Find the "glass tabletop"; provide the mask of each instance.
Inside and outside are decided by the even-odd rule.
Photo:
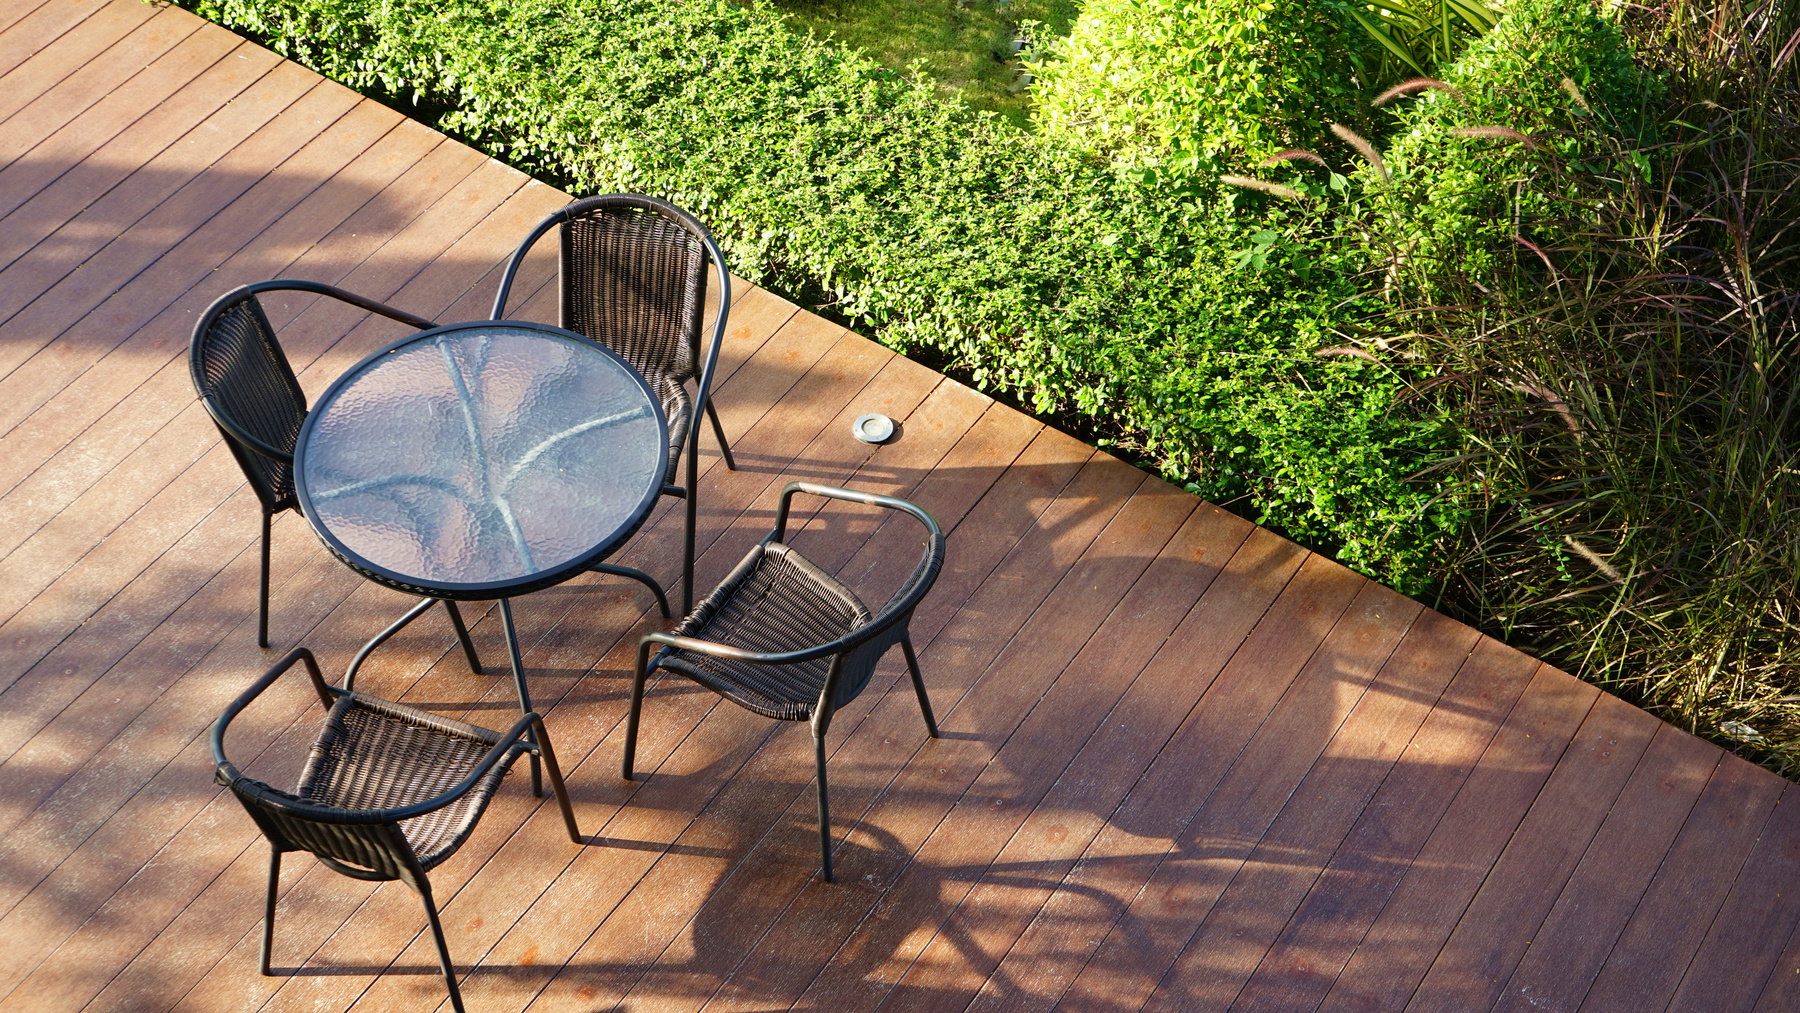
[[[640,525],[660,491],[667,464],[667,429],[660,407],[643,379],[613,353],[573,333],[542,325],[505,321],[484,321],[438,328],[403,340],[364,360],[333,384],[311,412],[297,442],[295,478],[302,511],[333,552],[373,578],[404,589],[446,596],[493,597],[557,583],[605,557]]]

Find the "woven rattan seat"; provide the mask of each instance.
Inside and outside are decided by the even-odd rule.
[[[730,577],[674,629],[677,635],[728,644],[763,654],[798,651],[840,639],[868,622],[869,612],[855,595],[792,549],[778,542],[757,545]],[[674,669],[752,711],[781,720],[809,720],[833,666],[831,656],[779,667],[687,650],[672,649],[659,660],[660,667]]]
[[[622,194],[589,198],[571,203],[544,220],[521,243],[504,272],[493,310],[494,319],[502,319],[513,278],[526,253],[553,227],[559,231],[560,325],[613,349],[645,378],[661,403],[669,429],[670,451],[665,493],[687,500],[683,574],[685,612],[693,603],[692,575],[697,508],[698,441],[693,432],[697,409],[706,413],[728,469],[736,466],[709,392],[730,307],[730,277],[719,248],[703,225],[673,204],[649,196]],[[703,358],[700,337],[705,310],[709,259],[718,276],[718,313]],[[606,564],[596,568],[656,584],[643,574]],[[688,454],[685,480],[680,468],[684,447]]]
[[[456,852],[469,837],[512,763],[523,754],[541,755],[571,840],[581,843],[560,772],[539,716],[529,712],[504,734],[405,705],[326,685],[311,653],[301,647],[267,672],[227,708],[213,727],[212,746],[217,780],[229,787],[271,843],[271,855],[260,968],[269,975],[281,855],[306,850],[336,872],[363,880],[400,880],[418,893],[424,903],[454,1009],[464,1009],[426,873]],[[243,774],[225,757],[224,740],[232,720],[278,678],[302,661],[328,715],[293,792],[284,792]]]
[[[345,810],[373,810],[398,808],[432,800],[449,791],[476,769],[501,736],[489,730],[456,722],[410,707],[355,693],[339,696],[306,763],[294,795],[304,801]],[[513,760],[529,748],[517,743],[473,787],[442,808],[396,823],[423,869],[428,871],[453,854],[467,839]]]
[[[420,329],[434,327],[431,322],[342,289],[310,281],[274,280],[241,286],[219,297],[198,319],[190,342],[190,368],[193,385],[257,496],[262,510],[258,646],[268,647],[271,524],[274,515],[286,510],[299,510],[293,475],[294,449],[308,410],[305,396],[257,295],[271,291],[298,291],[327,296]],[[479,662],[462,619],[453,602],[445,603],[472,669],[479,671]]]
[[[938,733],[907,628],[912,614],[934,582],[944,563],[945,541],[934,520],[918,506],[895,498],[806,483],[789,483],[782,492],[774,529],[746,555],[733,572],[670,633],[651,633],[640,640],[622,766],[623,777],[632,778],[638,724],[648,673],[659,668],[673,671],[750,710],[775,719],[811,722],[814,739],[823,877],[832,878],[824,741],[833,713],[856,698],[867,685],[882,654],[900,644],[930,736]],[[791,499],[799,492],[900,510],[920,521],[929,532],[924,555],[907,580],[874,615],[855,594],[783,542]]]

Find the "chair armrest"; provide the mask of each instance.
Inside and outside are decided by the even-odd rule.
[[[328,296],[370,312],[413,326],[422,330],[438,326],[435,322],[349,291],[328,284],[300,279],[275,279],[242,286],[219,300],[215,305],[238,301],[242,297],[253,296],[262,292],[284,290],[301,291]]]
[[[783,542],[792,497],[796,493],[801,492],[820,497],[860,503],[900,511],[912,516],[924,525],[934,540],[942,540],[942,532],[934,518],[922,508],[908,501],[875,493],[797,481],[788,483],[783,489],[779,503],[775,527],[766,541]]]
[[[754,664],[776,665],[801,663],[830,655],[843,648],[841,643],[848,638],[840,638],[819,646],[796,651],[782,652],[757,652],[727,644],[662,632],[653,632],[640,639],[640,657],[644,656],[650,644],[657,644],[677,649]],[[863,632],[860,628],[855,633]]]
[[[535,730],[541,740],[545,735],[540,716],[532,711],[520,718],[490,749],[469,773],[459,782],[433,798],[406,806],[374,810],[347,810],[264,795],[264,803],[300,817],[326,823],[353,825],[395,823],[427,814],[454,803],[474,787],[508,753],[518,748],[527,730]],[[225,763],[219,773],[229,782],[243,776]],[[522,751],[536,752],[538,747],[526,743]]]
[[[211,736],[211,747],[214,761],[221,778],[227,781],[240,775],[224,754],[223,742],[226,729],[234,718],[282,675],[291,670],[295,663],[303,661],[323,706],[329,710],[340,691],[326,685],[313,653],[303,646],[293,650],[230,703],[214,724]]]

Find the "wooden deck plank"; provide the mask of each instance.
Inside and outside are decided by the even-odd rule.
[[[1256,533],[1231,557],[1224,573],[1207,588],[1208,593],[1157,654],[1157,659],[1139,681],[1146,686],[1158,686],[1170,678],[1179,678],[1180,685],[1199,696],[1255,621],[1260,618],[1302,558],[1279,540],[1262,540],[1262,533]],[[1148,763],[1185,711],[1179,705],[1143,716],[1149,730],[1144,740],[1154,744],[1146,753],[1139,742],[1139,763]],[[752,1001],[743,986],[759,980],[750,975],[741,975],[733,1008],[741,1008]],[[1221,623],[1225,631],[1216,639],[1200,632],[1213,633]],[[823,932],[824,942],[834,938],[833,932]],[[1093,934],[1093,928],[1083,925],[1083,934]],[[1156,731],[1158,722],[1167,722],[1164,730]],[[1092,846],[1083,859],[1093,856]]]
[[[1198,922],[1188,920],[1189,906],[1204,895],[1207,886],[1192,877],[1196,837],[1226,828],[1246,800],[1241,789],[1254,786],[1255,776],[1232,778],[1231,773],[1253,742],[1262,753],[1258,733],[1367,581],[1320,557],[1308,555],[1286,587],[1215,679],[1183,727],[1164,748],[1150,774],[1136,785],[1114,819],[1135,832],[1134,855],[1121,855],[1106,897],[1116,914],[1091,928],[1097,944],[1069,985],[1061,1004],[1072,1009],[1141,1007]],[[1256,757],[1243,770],[1254,771]]]
[[[1670,1013],[1729,1013],[1753,1010],[1788,939],[1767,930],[1772,925],[1792,925],[1800,908],[1800,891],[1794,888],[1800,880],[1800,793],[1790,784],[1763,826],[1758,839],[1668,1006]]]
[[[1195,1008],[1227,1009],[1346,837],[1437,703],[1477,639],[1475,630],[1422,610],[1350,712],[1212,908],[1153,1004],[1167,995]],[[1383,606],[1389,611],[1404,604],[1404,599]]]
[[[53,0],[19,0],[19,2],[7,6],[0,14],[0,33],[9,30],[20,21],[37,12]],[[39,31],[33,31],[27,37],[29,43],[53,38],[60,33],[52,26]],[[99,0],[83,0],[87,5],[86,10],[91,11]],[[77,6],[73,2],[69,6]]]
[[[762,720],[672,679],[657,682],[646,710],[638,783],[615,776],[634,640],[660,623],[638,585],[593,574],[517,602],[524,653],[590,840],[570,845],[553,810],[513,779],[466,850],[433,874],[472,1009],[761,1010],[776,1007],[1341,1009],[1488,1005],[1637,1010],[1710,1003],[1772,1011],[1794,1004],[1800,898],[1776,897],[1799,821],[1776,804],[1787,784],[1676,731],[908,361],[739,279],[715,391],[742,470],[730,471],[702,432],[699,584],[709,587],[766,528],[786,477],[850,484],[921,501],[950,532],[950,563],[912,623],[945,738],[928,742],[897,655],[838,716],[828,741],[839,884],[819,883],[807,730]],[[327,280],[443,320],[482,317],[512,243],[566,197],[184,13],[123,0],[21,0],[0,13],[0,332],[0,462],[0,947],[0,1009],[415,1009],[444,1003],[416,900],[400,887],[354,883],[296,859],[283,879],[274,979],[254,974],[265,847],[233,798],[210,783],[205,730],[214,713],[275,654],[253,646],[258,510],[192,393],[181,353],[195,313],[235,283],[285,274]],[[333,667],[406,606],[406,597],[363,582],[321,549],[301,518],[283,515],[275,533],[275,638],[309,644]],[[364,677],[368,688],[492,725],[514,708],[509,679],[468,672],[439,613],[384,646]],[[802,503],[789,527],[795,545],[873,599],[885,595],[917,558],[911,522],[860,505]],[[314,392],[395,331],[308,295],[266,300],[305,389]],[[318,718],[298,679],[239,720],[232,752],[253,771],[285,781],[303,760]],[[663,503],[618,559],[674,578],[683,510]],[[529,257],[510,315],[555,318],[554,244]],[[904,421],[899,441],[871,449],[848,438],[849,419],[872,409]],[[465,610],[492,673],[503,653],[493,608]]]
[[[1754,1008],[1755,1013],[1783,1013],[1800,1007],[1800,926],[1791,935],[1787,946],[1771,972]]]
[[[0,140],[0,214],[9,213],[101,144],[153,110],[159,101],[244,44],[238,38],[198,29],[192,16],[172,8],[143,23],[119,42],[7,119]],[[17,313],[16,297],[41,298],[41,289],[7,292],[0,304],[0,322]],[[17,361],[11,352],[0,359],[0,370],[10,370]]]
[[[1232,1009],[1275,1011],[1317,1007],[1423,847],[1539,667],[1538,662],[1490,640],[1478,640],[1449,685],[1320,876],[1288,917],[1288,922],[1233,1002]]]
[[[1166,860],[1147,889],[1164,894],[1163,907],[1185,913],[1205,931],[1217,901],[1275,822],[1323,750],[1330,744],[1421,609],[1419,605],[1374,584],[1365,584],[1311,659],[1306,664],[1185,833],[1184,860]],[[1214,973],[1210,963],[1215,956],[1196,935],[1182,942],[1180,953],[1151,994],[1145,1009],[1182,1008],[1200,998],[1197,992]],[[1158,890],[1170,870],[1180,875],[1180,906],[1167,903],[1174,889]]]
[[[1445,814],[1345,966],[1320,1008],[1331,1011],[1346,1009],[1402,1009],[1424,977],[1580,727],[1599,694],[1597,690],[1547,666],[1542,665]]]
[[[1249,534],[1248,524],[1206,504],[1192,512],[1088,640],[995,758],[999,776],[983,775],[934,837],[967,838],[959,847],[960,866],[937,871],[955,884],[940,897],[945,914],[915,959],[903,967],[893,999],[901,1008],[936,1005],[947,996],[975,995],[1102,826],[1107,815],[1151,762],[1150,750],[1132,748],[1110,732],[1129,731],[1133,740],[1143,739],[1142,729],[1131,724],[1134,697],[1158,649],[1173,635]],[[1090,594],[1109,583],[1102,575],[1070,571],[1077,595],[1085,582]],[[1121,522],[1145,523],[1122,515]],[[997,806],[984,806],[992,793]],[[897,949],[891,963],[906,956]],[[1168,490],[1152,487],[1159,498]]]
[[[210,168],[221,152],[229,150],[318,83],[300,69],[257,47],[246,47],[233,58],[221,59],[1,218],[5,238],[0,240],[0,263],[20,274],[20,258],[29,258],[31,270],[12,282],[47,290],[46,278],[65,275],[198,174]],[[0,420],[0,429],[10,429],[32,406],[13,408]],[[262,82],[273,73],[272,89]]]
[[[50,198],[39,208],[36,199],[1,223],[0,228],[24,242],[43,238],[24,258],[51,273],[71,269],[119,233],[121,224],[137,221],[130,208],[147,213],[163,199],[210,167],[220,150],[228,150],[243,142],[316,84],[283,62],[224,60],[194,82],[224,92],[232,101],[172,145],[163,136],[164,151],[150,155],[151,164],[96,200],[93,193],[116,182],[103,167],[85,175],[79,166],[38,196]],[[96,388],[95,375],[105,376],[108,353],[91,357],[63,353],[68,338],[79,340],[79,327],[67,330],[49,350],[25,362],[0,381],[0,427],[16,450],[0,468],[0,496],[9,491],[117,402],[119,393]],[[43,232],[34,218],[39,212],[57,227],[55,232]],[[251,84],[231,79],[260,71],[271,72]],[[84,405],[73,418],[67,417],[71,403]],[[65,410],[61,413],[41,411],[52,402]],[[66,222],[60,221],[72,207],[80,209]],[[143,140],[129,131],[120,138]],[[12,549],[10,538],[0,551]],[[187,166],[178,164],[197,154]],[[139,365],[131,373],[142,376]]]
[[[1786,783],[1739,758],[1725,755],[1609,955],[1579,1009],[1593,1013],[1609,1013],[1666,1008],[1781,794]]]
[[[1718,747],[1662,724],[1649,747],[1546,921],[1533,933],[1528,950],[1502,991],[1495,1009],[1504,1013],[1525,1013],[1547,1002],[1572,1011],[1586,995],[1607,956],[1723,757]]]
[[[48,2],[34,8],[27,0],[0,9],[0,124],[38,96],[54,87],[157,13],[149,4],[132,7],[99,0],[74,0],[70,2]]]
[[[1662,723],[1613,696],[1603,694],[1569,746],[1414,993],[1408,1008],[1423,1011],[1460,1011],[1492,1007],[1584,853]]]

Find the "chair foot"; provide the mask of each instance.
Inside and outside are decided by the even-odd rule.
[[[833,875],[824,745],[823,737],[815,735],[815,750],[817,794],[823,880],[828,883],[833,881]]]
[[[911,679],[930,737],[939,738],[939,732],[923,681],[921,672],[909,637],[903,637],[900,642],[908,665]]]
[[[720,421],[713,404],[709,397],[706,406],[706,411],[728,470],[737,471],[734,459]]]
[[[271,964],[273,925],[275,914],[282,852],[271,844],[271,851],[263,931],[260,952],[260,973],[265,976],[272,976]]]

